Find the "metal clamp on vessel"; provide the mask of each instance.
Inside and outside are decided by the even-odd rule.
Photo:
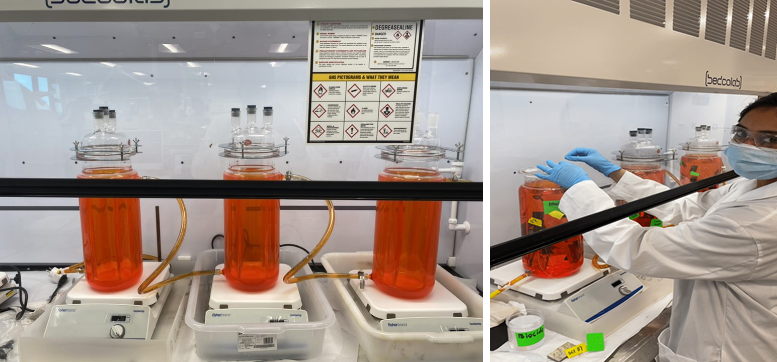
[[[219,154],[220,157],[239,159],[264,159],[279,158],[288,154],[288,137],[283,137],[284,144],[269,146],[261,144],[253,144],[250,140],[240,141],[238,142],[233,139],[232,143],[221,144],[218,146],[224,150]]]

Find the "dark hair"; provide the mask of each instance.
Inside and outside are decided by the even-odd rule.
[[[771,93],[771,94],[758,98],[757,100],[749,105],[740,112],[740,117],[738,123],[740,123],[747,113],[756,109],[767,108],[773,108],[777,109],[777,93]]]

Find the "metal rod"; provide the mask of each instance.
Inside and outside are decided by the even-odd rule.
[[[156,225],[157,247],[157,251],[158,261],[162,261],[161,239],[160,213],[160,208],[159,206],[155,206],[156,221]]]
[[[492,268],[527,254],[570,238],[593,230],[616,221],[621,220],[633,215],[721,183],[739,177],[733,170],[725,173],[656,194],[619,206],[599,212],[535,233],[495,245],[490,248],[490,264]]]
[[[166,180],[66,179],[46,179],[0,178],[0,197],[44,197],[67,198],[178,198],[201,199],[293,199],[316,200],[411,200],[438,201],[483,201],[483,182],[388,182],[366,181],[319,181],[303,182],[269,181],[195,180]]]

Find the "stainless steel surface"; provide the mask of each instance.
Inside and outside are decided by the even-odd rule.
[[[667,307],[664,311],[634,336],[622,344],[605,362],[652,362],[658,354],[658,344],[657,339],[660,333],[668,327],[671,314],[671,307]]]

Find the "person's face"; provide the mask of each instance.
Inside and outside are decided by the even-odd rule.
[[[746,114],[741,121],[739,125],[747,129],[751,134],[755,134],[757,132],[765,132],[777,135],[777,108],[760,108],[751,111]],[[752,137],[748,137],[744,144],[755,146],[754,142]]]

